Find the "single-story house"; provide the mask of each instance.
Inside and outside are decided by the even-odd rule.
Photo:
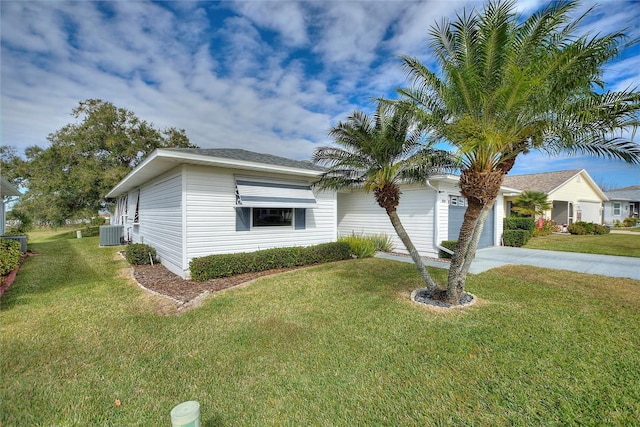
[[[545,213],[544,217],[552,220],[559,224],[571,224],[578,221],[591,222],[601,224],[603,220],[603,203],[609,200],[605,194],[589,175],[585,169],[570,170],[522,175],[506,176],[504,182],[505,186],[523,191],[534,191],[546,193],[553,209]],[[518,195],[507,196],[505,207],[507,216],[511,210],[511,203]]]
[[[458,185],[460,177],[449,175],[432,177],[423,184],[410,184],[401,185],[402,194],[398,208],[399,217],[417,249],[423,256],[438,256],[442,240],[457,240],[468,200],[461,196]],[[386,233],[392,240],[397,252],[408,253],[397,236],[384,209],[377,204],[373,195],[362,190],[353,190],[338,193],[338,235]],[[503,186],[484,228],[478,247],[500,246],[503,229],[504,199],[506,194],[519,194],[518,190]]]
[[[312,184],[318,181],[324,170],[311,163],[237,149],[156,149],[107,194],[108,198],[116,199],[116,212],[110,224],[122,225],[125,241],[148,244],[156,249],[160,262],[168,269],[182,277],[189,277],[189,263],[194,258],[213,254],[246,252],[277,247],[305,246],[335,241],[337,237],[337,199],[335,191],[318,191]]]
[[[0,235],[4,234],[5,230],[6,220],[6,216],[5,197],[17,196],[21,195],[20,191],[5,178],[0,175],[0,204],[2,205],[0,213]]]
[[[616,221],[622,221],[626,218],[633,217],[638,218],[640,211],[640,186],[636,185],[612,190],[605,193],[609,200],[604,205],[604,224],[612,224]]]

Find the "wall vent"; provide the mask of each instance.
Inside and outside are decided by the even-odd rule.
[[[124,225],[109,225],[107,226],[100,226],[99,237],[100,235],[100,246],[118,246],[123,244],[123,233]]]

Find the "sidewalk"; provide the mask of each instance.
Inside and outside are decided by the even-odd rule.
[[[490,269],[510,264],[521,265],[529,265],[533,266],[615,277],[622,277],[640,280],[640,258],[563,252],[507,247],[491,247],[478,250],[469,272],[475,274],[481,273]],[[411,263],[413,262],[409,256],[396,255],[378,252],[377,257]],[[425,265],[440,268],[449,268],[449,263],[425,259]]]

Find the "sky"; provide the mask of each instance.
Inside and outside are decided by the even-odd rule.
[[[1,144],[15,146],[21,155],[28,146],[48,147],[47,136],[75,120],[70,113],[84,99],[100,99],[129,110],[160,129],[172,127],[185,130],[191,142],[203,148],[240,148],[302,160],[309,160],[315,148],[332,143],[327,131],[354,110],[373,113],[377,97],[395,97],[395,89],[409,85],[398,55],[416,56],[425,66],[435,65],[429,50],[427,32],[432,25],[474,7],[482,10],[483,2],[455,0],[401,1],[165,1],[161,2],[139,1],[0,1],[1,93],[0,101]],[[519,157],[510,175],[585,168],[598,184],[609,189],[640,184],[640,169],[617,161],[579,157],[551,157],[535,152]],[[640,37],[640,1],[602,0],[581,27],[581,31],[608,32],[625,28],[631,37]],[[640,45],[636,45],[605,69],[604,79],[610,89],[619,90],[640,85]],[[516,8],[525,16],[547,3],[536,0],[520,0]],[[588,0],[581,5],[578,14],[597,3]]]

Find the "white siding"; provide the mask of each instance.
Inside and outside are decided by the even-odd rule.
[[[348,235],[354,233],[373,234],[384,233],[391,237],[397,252],[407,253],[406,249],[398,237],[384,209],[376,203],[373,194],[362,191],[355,191],[351,192],[338,194],[338,235]],[[424,256],[437,256],[437,250],[434,246],[434,226],[436,194],[434,190],[419,186],[403,187],[398,212],[403,225],[417,249]],[[440,239],[446,239],[446,233]]]
[[[140,189],[139,224],[133,222],[138,190],[129,193],[128,218],[125,228],[125,234],[130,233],[131,240],[135,243],[145,243],[156,249],[158,257],[163,265],[176,274],[183,275],[183,243],[182,220],[182,175],[179,168],[156,179],[145,185]]]
[[[306,210],[306,227],[302,230],[295,230],[291,227],[266,227],[254,228],[248,231],[236,231],[235,188],[235,178],[234,171],[229,169],[218,169],[190,165],[186,167],[185,177],[186,181],[185,197],[186,209],[186,270],[191,259],[212,254],[246,252],[277,247],[306,246],[328,242],[336,240],[336,192],[314,192],[319,208]],[[261,174],[260,179],[284,179],[291,180],[291,177]],[[246,176],[248,172],[244,172],[241,176]]]

